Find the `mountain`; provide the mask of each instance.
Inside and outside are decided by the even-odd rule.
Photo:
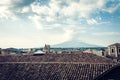
[[[89,43],[82,42],[78,40],[71,40],[58,44],[51,46],[54,47],[60,48],[58,47],[65,48],[72,48],[85,47],[100,47],[100,46],[92,44],[87,44]]]

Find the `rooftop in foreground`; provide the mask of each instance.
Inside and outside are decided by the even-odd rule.
[[[72,53],[70,54],[47,54],[36,56],[27,55],[15,56],[11,55],[13,56],[0,56],[0,62],[78,62],[93,63],[115,63],[115,62],[107,58],[98,56],[94,54],[79,53]]]
[[[22,56],[1,56],[0,59],[0,79],[3,80],[93,80],[98,76],[102,74],[116,65],[117,65],[117,63],[112,61],[112,60],[102,57],[97,56],[93,54],[77,53],[73,54],[48,54],[37,56],[24,55]]]

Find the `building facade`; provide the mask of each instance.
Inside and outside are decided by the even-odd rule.
[[[1,50],[2,50],[0,47],[0,52],[1,54]]]
[[[116,44],[109,45],[108,48],[108,55],[114,58],[116,58],[120,60],[120,43],[114,43]]]
[[[44,52],[46,53],[50,53],[50,45],[46,45],[46,43],[43,49]]]

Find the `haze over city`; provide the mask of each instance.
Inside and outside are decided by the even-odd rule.
[[[120,0],[4,0],[0,2],[0,46],[1,48],[12,47],[22,48],[23,47],[40,47],[45,45],[43,44],[48,44],[52,45],[59,44],[63,42],[72,40],[75,41],[77,40],[83,42],[91,44],[103,46],[107,46],[110,44],[120,42]]]

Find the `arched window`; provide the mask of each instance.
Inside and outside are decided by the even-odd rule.
[[[120,52],[120,47],[119,49],[119,54]]]
[[[116,50],[112,49],[111,52],[114,53],[115,51]]]

